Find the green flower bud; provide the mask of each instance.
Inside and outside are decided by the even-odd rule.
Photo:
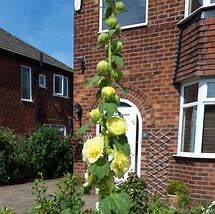
[[[120,102],[120,100],[119,96],[115,95],[114,100],[114,104],[115,102],[118,106]]]
[[[99,74],[103,76],[106,76],[108,74],[109,70],[109,66],[107,61],[103,60],[102,60],[97,64],[97,68],[96,69],[98,73]]]
[[[98,37],[98,43],[102,44],[106,44],[107,43],[109,39],[109,35],[106,33],[101,33]]]
[[[122,29],[121,31],[121,27],[118,23],[116,27],[116,32],[117,34],[121,33]]]
[[[118,1],[120,2],[116,2],[116,9],[118,13],[123,13],[125,10],[125,5],[123,1]]]
[[[123,48],[123,45],[121,41],[117,40],[118,41],[113,41],[112,44],[111,42],[112,50],[116,52],[121,52]]]
[[[101,118],[102,114],[99,110],[98,108],[91,110],[89,114],[90,118],[91,118],[93,123],[95,123]]]
[[[113,29],[116,28],[116,27],[118,23],[117,19],[115,17],[111,17],[106,20],[106,24],[109,29]]]
[[[110,86],[105,86],[107,87],[103,87],[101,93],[101,95],[104,99],[105,97],[105,100],[109,101],[113,99],[115,96],[115,89]]]
[[[122,71],[118,70],[119,69],[115,69],[111,71],[111,74],[113,78],[117,81],[121,80],[121,79],[123,75]]]

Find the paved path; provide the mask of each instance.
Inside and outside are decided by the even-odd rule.
[[[14,211],[18,214],[23,214],[31,209],[32,204],[35,199],[36,198],[32,195],[32,191],[33,183],[31,182],[23,184],[6,186],[0,186],[0,207],[6,207],[14,209]],[[88,209],[96,207],[95,206],[95,202],[97,201],[97,197],[94,193],[89,195],[85,195],[84,197],[85,203],[84,209]],[[54,194],[54,193],[57,189],[56,185],[55,184],[61,180],[59,179],[55,179],[51,180],[47,181],[48,190],[49,194]]]

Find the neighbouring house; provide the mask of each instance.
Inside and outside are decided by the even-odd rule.
[[[27,133],[35,129],[36,125],[39,124],[49,127],[57,128],[61,134],[65,134],[66,130],[69,132],[72,125],[71,116],[72,118],[72,69],[66,65],[26,43],[3,29],[0,28],[0,126],[4,127],[8,127],[12,129],[17,133],[22,134]]]
[[[191,192],[192,198],[196,201],[215,199],[215,0],[168,0],[164,1],[156,0],[124,0],[127,10],[125,14],[119,16],[119,20],[123,27],[122,35],[124,39],[124,48],[123,55],[125,59],[123,86],[128,90],[128,96],[122,96],[121,103],[119,109],[123,114],[129,126],[128,136],[132,152],[132,168],[140,175],[144,175],[147,179],[150,191],[165,197],[167,181],[173,179],[178,179],[187,184]],[[102,1],[84,0],[81,11],[75,14],[74,41],[74,100],[83,107],[83,116],[82,121],[88,121],[88,111],[98,105],[99,100],[95,102],[95,88],[84,88],[84,81],[95,74],[97,62],[105,57],[104,50],[93,49],[97,44],[97,35],[106,29],[102,16],[103,12]],[[83,172],[84,168],[81,157],[75,159],[74,172]],[[77,57],[84,57],[86,64],[85,73],[81,74]],[[90,132],[96,133],[95,126]],[[74,122],[75,127],[78,128],[78,124]]]

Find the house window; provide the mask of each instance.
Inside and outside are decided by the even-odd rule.
[[[215,158],[215,103],[215,79],[210,79],[208,80],[200,80],[191,84],[186,84],[182,86],[181,101],[180,119],[179,138],[178,155],[188,156],[193,157],[209,157]]]
[[[21,100],[26,101],[32,101],[32,94],[31,77],[31,69],[30,67],[22,66],[21,67]]]
[[[49,124],[43,124],[43,126],[49,128],[54,129],[58,132],[60,136],[66,136],[66,129],[64,125]]]
[[[42,74],[39,74],[39,87],[44,88],[46,88],[46,76]]]
[[[208,6],[214,3],[215,3],[215,0],[186,0],[185,7],[185,17],[187,17],[188,16],[199,8],[203,6]]]
[[[63,76],[64,75],[60,75],[54,74],[54,95],[59,96],[65,97],[68,98],[68,78]]]
[[[148,5],[148,0],[124,0],[125,6],[128,12],[117,15],[118,20],[123,29],[147,25]],[[104,7],[104,0],[100,0],[100,24],[99,31],[102,31],[107,29],[106,26],[104,19],[103,21]]]

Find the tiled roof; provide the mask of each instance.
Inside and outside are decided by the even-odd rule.
[[[26,57],[40,61],[40,55],[41,51],[33,47],[20,39],[9,33],[1,28],[0,29],[0,49],[3,49]],[[50,56],[45,53],[43,53],[43,62],[45,63],[71,72],[72,70],[73,69],[63,63]]]

